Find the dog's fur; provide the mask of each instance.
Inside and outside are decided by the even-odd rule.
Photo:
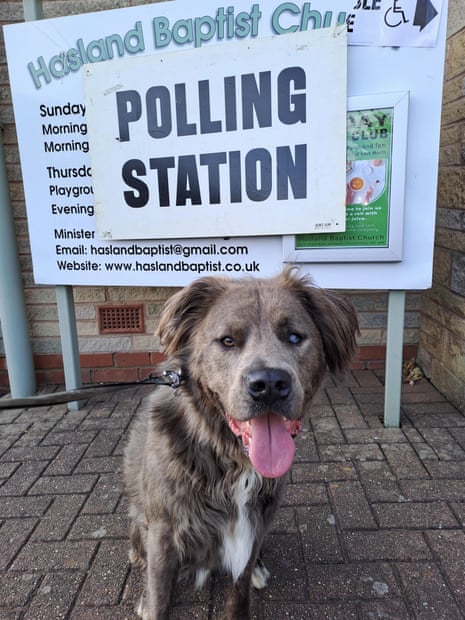
[[[188,570],[200,587],[212,570],[225,570],[233,577],[223,616],[229,620],[249,619],[250,584],[261,587],[266,583],[267,572],[259,558],[260,547],[277,509],[285,478],[293,457],[293,438],[327,370],[338,372],[346,369],[356,349],[357,318],[352,305],[342,297],[315,287],[288,269],[276,278],[232,280],[224,278],[203,278],[177,293],[167,303],[159,322],[158,334],[168,359],[163,368],[182,371],[183,385],[175,391],[169,388],[157,388],[145,410],[137,417],[125,454],[125,486],[130,505],[131,529],[131,561],[144,569],[145,591],[137,613],[145,620],[167,620],[177,578]],[[278,434],[266,440],[274,427]]]

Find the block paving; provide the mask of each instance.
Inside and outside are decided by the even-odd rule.
[[[254,620],[311,619],[319,620],[388,619],[455,620],[465,616],[465,415],[455,408],[425,379],[402,388],[401,429],[383,427],[384,378],[381,370],[353,370],[340,384],[329,378],[318,395],[297,444],[296,458],[282,507],[264,547],[264,560],[272,575],[267,589],[252,594]],[[66,405],[0,411],[0,619],[5,620],[135,620],[134,608],[140,594],[140,575],[128,565],[126,504],[121,492],[122,454],[130,423],[151,387],[140,387],[105,397],[92,397],[81,409],[68,411]],[[172,620],[221,619],[226,581],[222,575],[212,578],[201,592],[179,583]]]

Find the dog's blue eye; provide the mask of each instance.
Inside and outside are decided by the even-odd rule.
[[[233,348],[235,345],[234,339],[233,338],[229,336],[224,336],[220,341],[222,345],[226,348]]]
[[[303,339],[302,336],[296,333],[290,333],[288,336],[288,342],[293,345],[297,345],[301,343]]]

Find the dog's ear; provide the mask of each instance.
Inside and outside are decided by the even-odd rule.
[[[220,278],[206,277],[195,281],[187,287],[176,293],[168,300],[162,312],[156,334],[159,338],[164,353],[168,356],[182,352],[188,344],[190,338],[200,321],[205,315],[212,304],[226,289],[226,283]]]
[[[293,270],[287,270],[283,275],[287,285],[292,287],[298,296],[319,330],[323,343],[327,365],[330,371],[337,374],[347,369],[357,350],[356,336],[360,333],[357,316],[354,306],[348,299],[331,291],[319,288],[313,285],[310,279],[296,276]]]

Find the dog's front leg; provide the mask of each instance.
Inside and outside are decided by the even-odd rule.
[[[231,585],[229,590],[225,608],[225,620],[249,620],[250,616],[250,596],[251,582],[250,573],[241,575],[235,583]]]
[[[143,620],[168,620],[179,569],[179,563],[178,556],[172,541],[171,531],[162,524],[156,523],[148,526],[147,547],[146,590],[144,599],[139,610],[139,614]]]
[[[225,620],[250,620],[250,604],[251,582],[252,572],[256,559],[256,554],[252,554],[252,556],[244,571],[235,582],[230,585],[225,607]]]

